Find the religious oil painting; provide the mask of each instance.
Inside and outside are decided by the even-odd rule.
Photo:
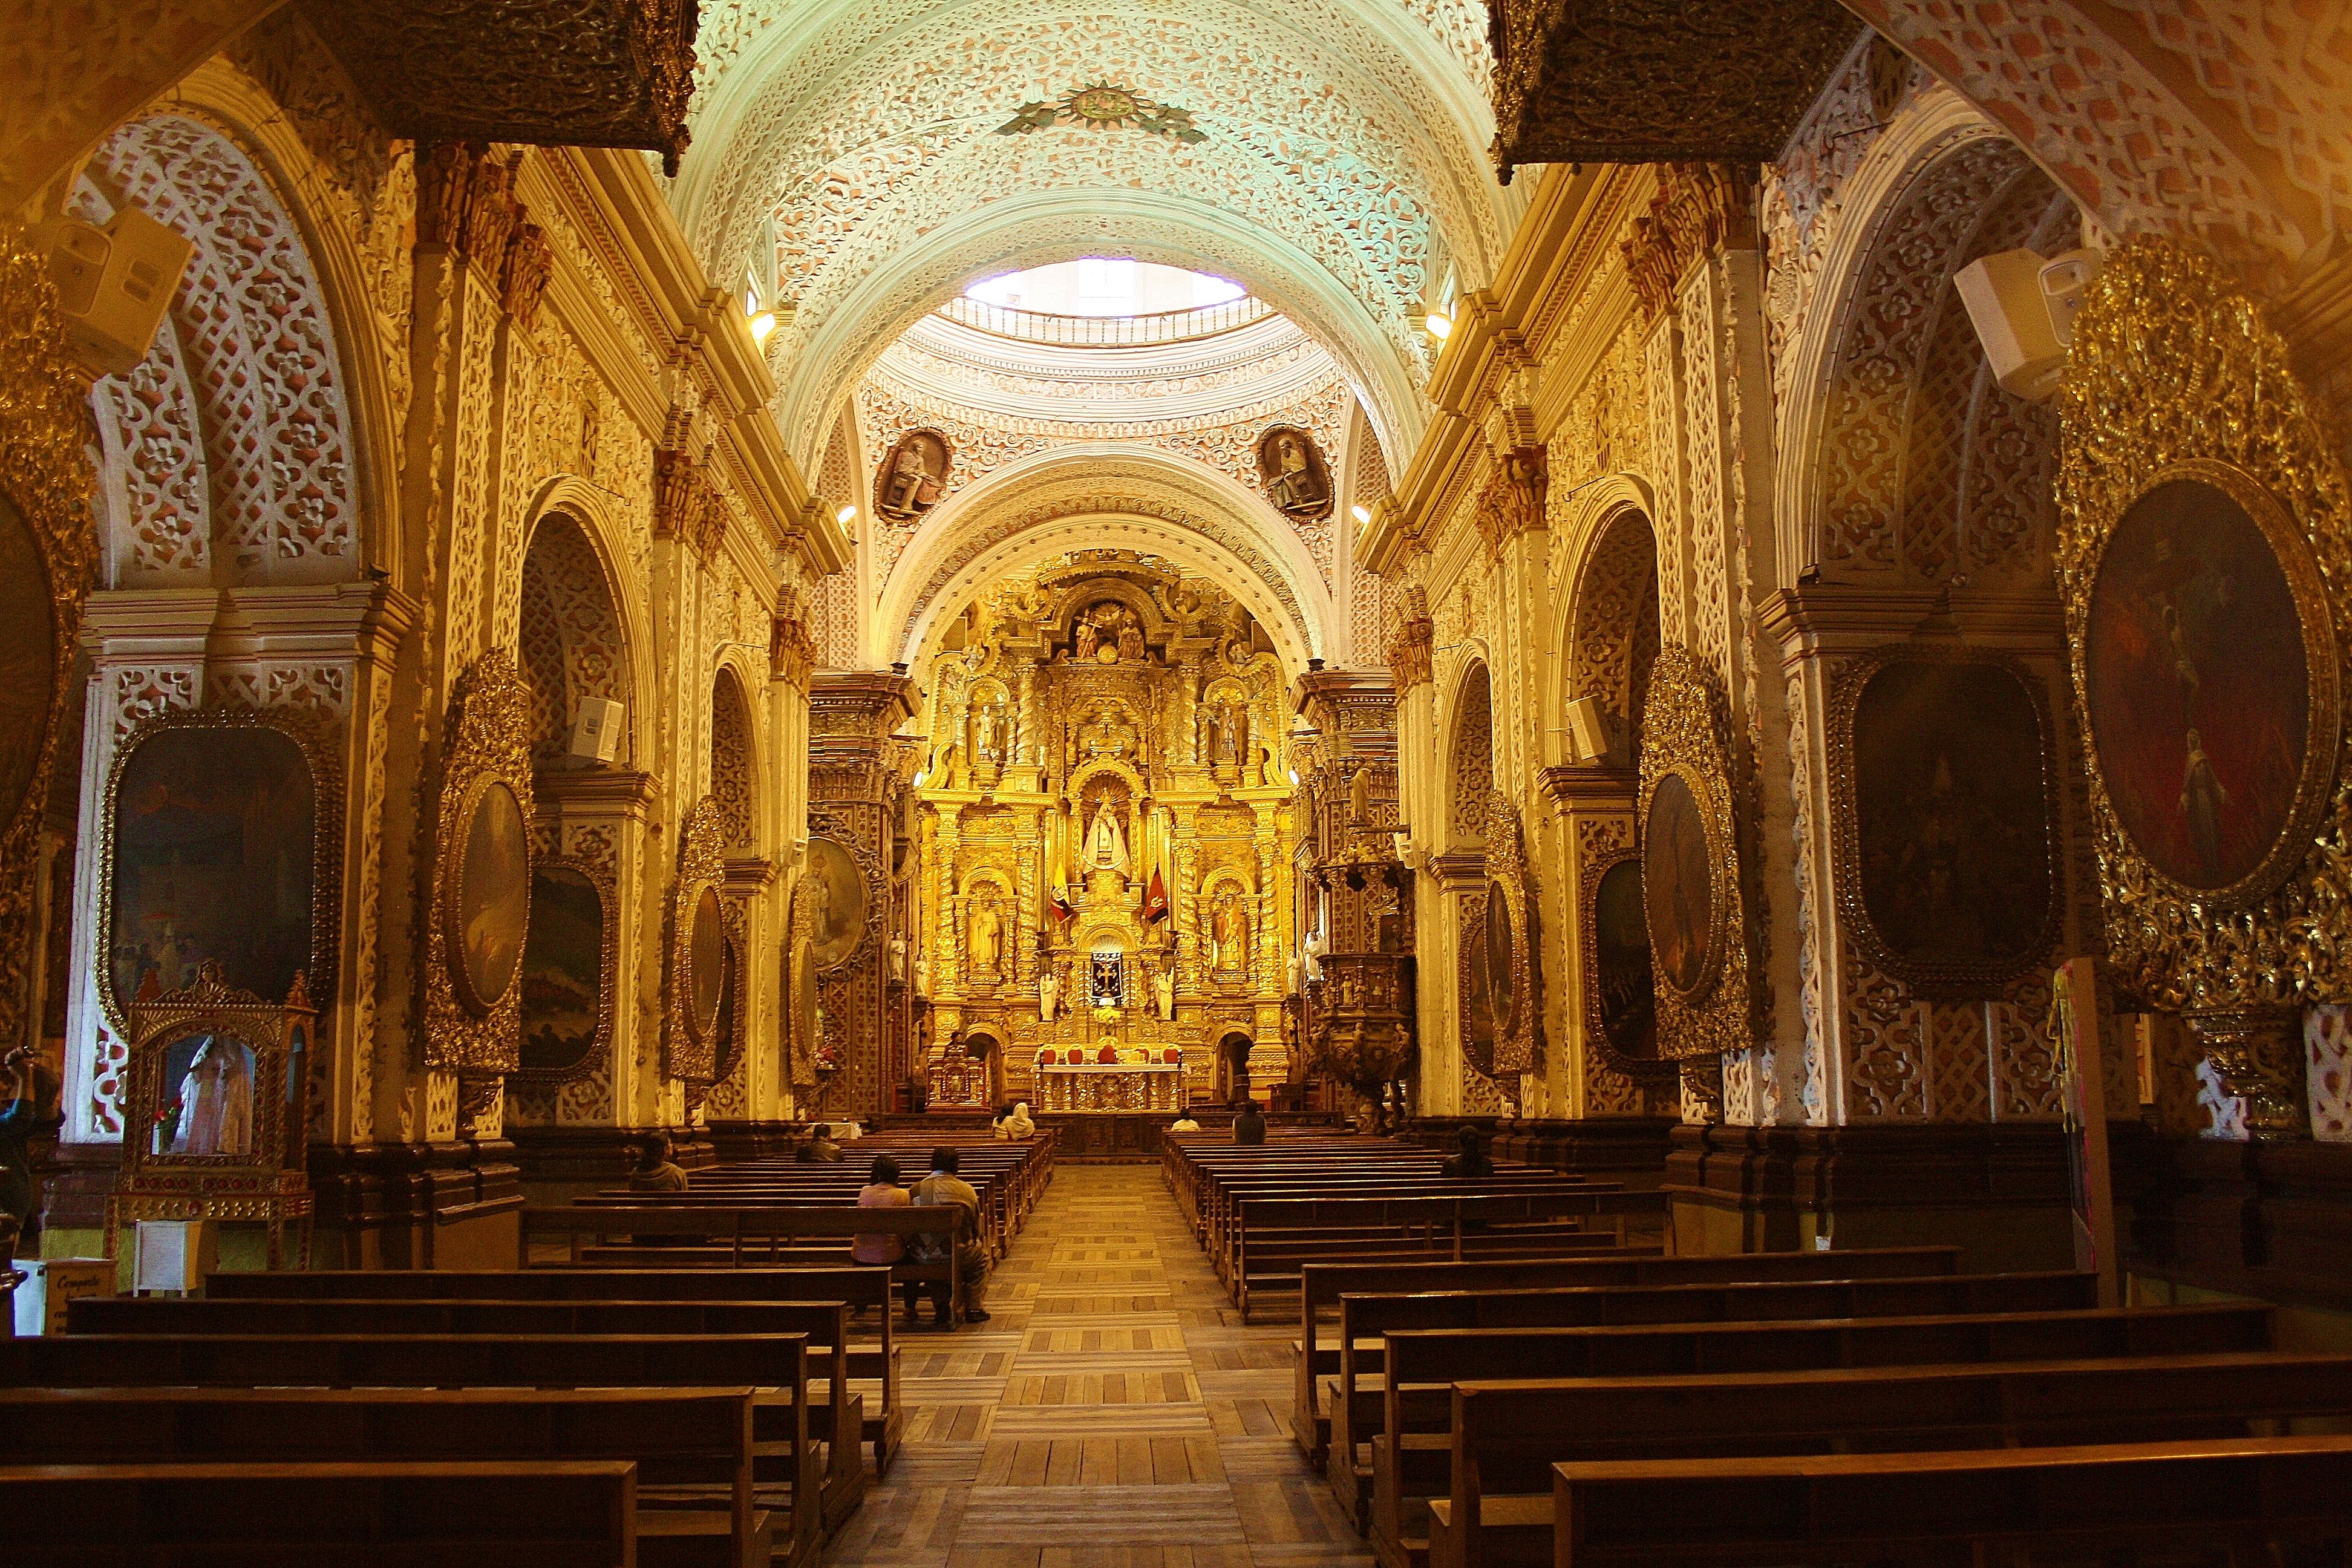
[[[1913,982],[2004,980],[2047,952],[2053,933],[2053,831],[2042,711],[2021,679],[2000,663],[1897,658],[1870,674],[1855,703],[1853,731],[1858,882],[1870,929],[1894,970]]]
[[[1660,781],[1652,796],[1643,833],[1643,886],[1647,929],[1656,970],[1676,991],[1686,995],[1698,992],[1709,977],[1714,956],[1708,951],[1715,886],[1706,834],[1698,801],[1681,773],[1668,773]]]
[[[808,865],[803,884],[812,901],[813,959],[819,969],[831,969],[851,957],[863,939],[866,924],[866,891],[862,873],[847,847],[835,840],[817,836],[808,841]]]
[[[1512,908],[1499,881],[1490,881],[1486,906],[1485,959],[1487,970],[1487,990],[1496,1034],[1507,1035],[1516,1025],[1513,915]]]
[[[572,866],[553,864],[532,868],[530,909],[521,965],[520,1021],[520,1066],[528,1072],[566,1073],[578,1068],[588,1059],[596,1044],[604,970],[605,911],[601,891],[586,875]]]
[[[530,909],[530,889],[528,843],[520,802],[508,784],[493,781],[477,797],[464,826],[454,898],[454,970],[460,994],[472,1012],[485,1014],[505,998],[520,973]]]
[[[1495,968],[1492,955],[1493,930],[1489,919],[1466,917],[1461,931],[1464,960],[1458,973],[1460,983],[1459,1025],[1462,1047],[1466,1058],[1478,1071],[1491,1076],[1497,1029],[1497,1012],[1493,989]]]
[[[2291,823],[2312,737],[2312,693],[2306,635],[2289,578],[2270,540],[2238,495],[2200,478],[2177,478],[2157,485],[2133,505],[2114,530],[2101,558],[2089,603],[2083,661],[2086,707],[2097,766],[2124,833],[2156,871],[2191,891],[2213,893],[2231,889],[2263,868]]]
[[[1592,924],[1598,1005],[1602,1036],[1622,1057],[1646,1060],[1657,1057],[1657,1024],[1641,860],[1630,858],[1617,861],[1603,873],[1594,895]]]
[[[0,494],[0,625],[9,628],[9,636],[0,639],[0,830],[15,821],[31,789],[55,695],[54,609],[39,543],[18,510]]]
[[[164,1048],[162,1081],[169,1097],[162,1102],[152,1134],[151,1152],[160,1155],[248,1157],[254,1152],[254,1053],[248,1046],[222,1035],[204,1033],[184,1037]]]
[[[136,742],[117,775],[114,796],[108,969],[117,1007],[194,984],[202,963],[218,962],[226,983],[272,1001],[285,998],[298,973],[317,970],[312,960],[316,797],[311,768],[296,740],[264,724],[182,726],[159,730]]]
[[[688,946],[690,1021],[698,1039],[713,1041],[723,996],[727,945],[718,892],[715,888],[704,887],[695,903],[690,919]]]

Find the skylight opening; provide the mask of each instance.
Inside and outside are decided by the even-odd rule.
[[[1244,299],[1247,289],[1230,279],[1161,264],[1122,258],[1083,258],[1003,274],[971,286],[965,292],[969,298],[1003,309],[1053,315],[1102,318],[1122,318],[1196,310]]]

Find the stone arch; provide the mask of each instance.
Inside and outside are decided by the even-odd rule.
[[[521,571],[517,638],[522,670],[532,689],[532,745],[536,765],[541,768],[591,765],[569,753],[569,738],[581,700],[594,697],[619,701],[623,708],[622,729],[613,763],[626,767],[635,759],[635,650],[610,571],[591,526],[572,507],[558,505],[542,512],[532,525]]]
[[[1563,676],[1550,722],[1565,732],[1570,700],[1590,697],[1599,704],[1608,726],[1609,763],[1623,767],[1638,764],[1640,722],[1651,669],[1661,648],[1660,589],[1656,541],[1649,511],[1638,500],[1623,499],[1612,503],[1598,520],[1575,572],[1560,659]]]
[[[1999,389],[1950,278],[1978,257],[2013,247],[2065,248],[2077,231],[2076,209],[2022,150],[1948,93],[1931,93],[1902,115],[1856,173],[1843,198],[1850,216],[1822,264],[1839,291],[1813,311],[1797,342],[1790,462],[1781,470],[1783,585],[1811,566],[1827,581],[1933,590],[1963,579],[1980,586],[2047,587],[2050,578],[2054,413]]]
[[[877,643],[913,668],[929,638],[955,616],[983,584],[1040,559],[1080,549],[1128,548],[1171,560],[1214,581],[1245,608],[1268,633],[1286,670],[1303,672],[1308,658],[1326,657],[1340,633],[1333,597],[1299,534],[1262,499],[1205,464],[1177,455],[1104,440],[1057,447],[998,470],[956,492],[929,514],[895,563],[879,601]]]
[[[757,762],[756,726],[743,682],[732,664],[721,664],[712,678],[709,720],[710,795],[719,802],[724,843],[730,847],[756,845],[760,837],[757,805],[760,797]]]
[[[97,150],[74,196],[78,214],[97,222],[132,204],[192,241],[195,252],[147,358],[127,374],[102,379],[91,393],[105,464],[106,582],[115,587],[317,584],[355,580],[366,564],[356,446],[333,319],[307,242],[291,209],[255,154],[224,130],[184,112],[157,112],[121,126]]]
[[[1444,755],[1444,840],[1447,850],[1481,851],[1486,847],[1486,810],[1494,785],[1493,689],[1489,668],[1483,657],[1469,659],[1457,681],[1450,708]]]

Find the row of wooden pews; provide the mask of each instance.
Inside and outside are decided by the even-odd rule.
[[[1505,1161],[1479,1177],[1446,1176],[1442,1152],[1360,1135],[1284,1131],[1261,1145],[1235,1145],[1206,1133],[1167,1135],[1162,1167],[1171,1191],[1246,1321],[1266,1296],[1295,1294],[1310,1265],[1335,1260],[1424,1262],[1438,1258],[1536,1259],[1577,1256],[1621,1257],[1656,1251],[1664,1212],[1660,1194]]]
[[[722,1167],[651,1205],[613,1193],[575,1206],[603,1226],[619,1214],[631,1268],[527,1240],[515,1270],[215,1274],[200,1299],[93,1299],[74,1302],[64,1335],[0,1342],[0,1394],[18,1439],[0,1475],[0,1498],[38,1528],[9,1535],[46,1562],[465,1563],[617,1563],[808,1568],[894,1457],[903,1434],[891,1269],[851,1265],[846,1238],[856,1230],[953,1229],[958,1209],[855,1210],[873,1152],[888,1148],[919,1178],[935,1141],[912,1136],[849,1145],[851,1164]],[[1025,1217],[1050,1167],[1051,1145],[964,1142],[963,1170],[983,1197],[983,1230],[996,1246]],[[837,1238],[837,1246],[737,1250],[736,1267],[711,1267],[715,1234]],[[799,1267],[761,1267],[768,1253],[790,1250]]]
[[[1957,1249],[1930,1247],[1681,1258],[1638,1246],[1507,1258],[1445,1247],[1442,1236],[1418,1256],[1371,1255],[1364,1243],[1299,1263],[1295,1437],[1386,1568],[1544,1568],[1996,1561],[2345,1561],[2352,1519],[2339,1489],[2352,1468],[2352,1357],[2277,1350],[2271,1310],[2259,1304],[2102,1308],[2094,1277],[2068,1272],[1964,1272]],[[1171,1147],[1169,1178],[1205,1244],[1234,1262],[1268,1215],[1356,1219],[1370,1186],[1427,1182],[1414,1163],[1337,1137],[1244,1149]]]

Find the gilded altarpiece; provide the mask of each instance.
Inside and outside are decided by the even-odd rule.
[[[1223,592],[1155,560],[1106,551],[1081,554],[992,586],[943,633],[924,670],[928,749],[919,784],[916,965],[922,1047],[934,1104],[978,1093],[983,1058],[989,1094],[1094,1109],[1136,1109],[1172,1102],[1168,1069],[1180,1067],[1184,1096],[1204,1096],[1217,1085],[1215,1048],[1237,1037],[1247,1041],[1246,1073],[1256,1087],[1290,1076],[1283,1026],[1283,954],[1292,942],[1291,792],[1281,747],[1288,731],[1283,671],[1264,634]],[[1111,1084],[1102,1068],[1152,1074],[1151,1085]],[[1084,1067],[1087,1081],[1038,1082],[1040,1068],[1073,1075]]]

